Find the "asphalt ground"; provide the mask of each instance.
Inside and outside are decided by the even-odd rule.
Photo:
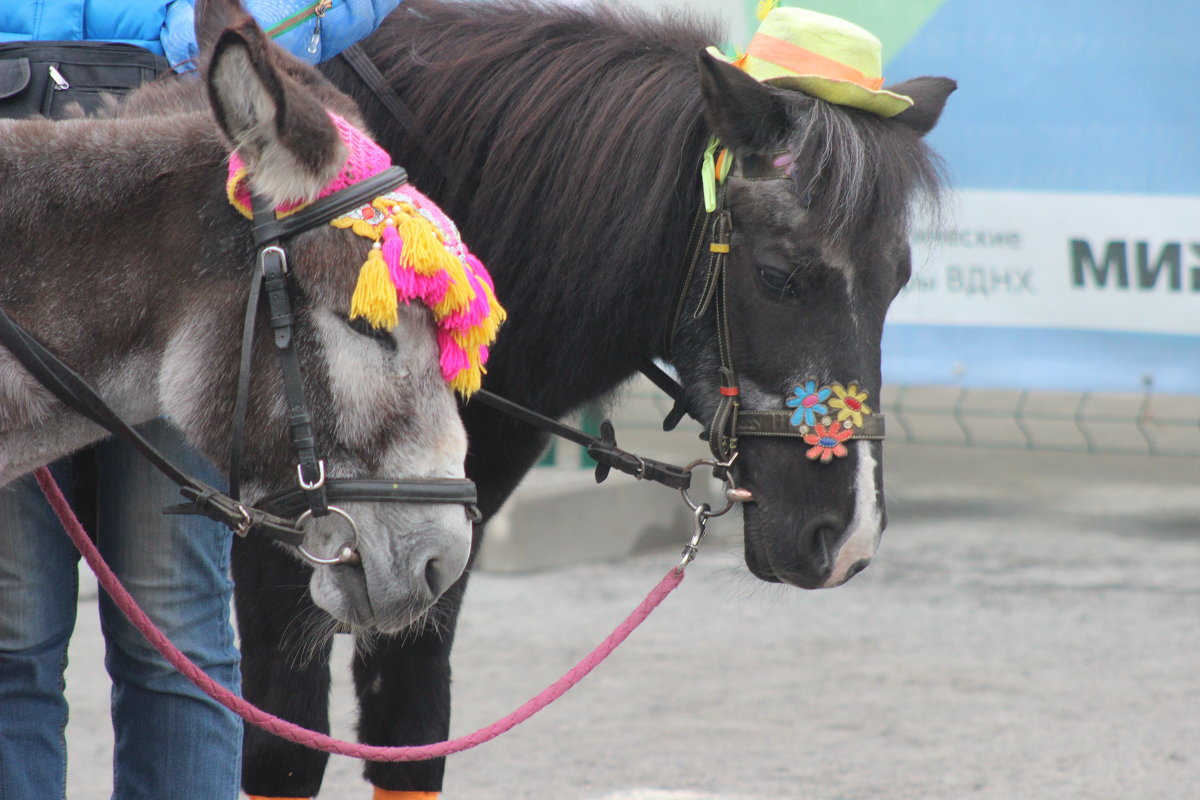
[[[815,593],[760,584],[745,572],[734,522],[714,532],[682,584],[612,658],[556,704],[500,739],[450,759],[444,800],[817,800],[1176,799],[1200,796],[1200,458],[1089,455],[888,444],[885,473],[891,524],[872,567],[841,588]],[[480,573],[473,577],[454,650],[456,735],[476,730],[515,708],[567,670],[614,627],[677,560],[676,550],[661,548],[613,561],[575,565],[524,575]],[[71,655],[70,798],[107,798],[110,763],[105,677],[93,595],[84,595]],[[354,761],[334,756],[321,798],[365,800],[371,796]],[[335,733],[351,736],[354,704],[348,684],[349,643],[338,641]],[[569,536],[603,535],[603,520],[583,520]]]

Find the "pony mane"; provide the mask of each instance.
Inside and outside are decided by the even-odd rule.
[[[617,6],[570,7],[527,0],[407,0],[363,46],[420,121],[420,136],[448,162],[449,179],[424,160],[410,133],[386,121],[375,137],[393,152],[411,152],[414,178],[458,221],[471,248],[490,265],[500,298],[511,311],[538,308],[539,326],[509,325],[493,353],[506,379],[525,391],[526,362],[553,363],[560,388],[535,389],[531,401],[550,414],[570,409],[559,397],[605,394],[636,368],[637,355],[659,348],[680,290],[689,228],[701,200],[700,159],[709,136],[697,68],[699,51],[723,38],[717,26],[683,14],[654,15]],[[845,109],[795,93],[786,93],[799,128],[785,145],[796,155],[797,192],[811,194],[823,234],[849,240],[906,220],[913,189],[936,189],[939,173],[917,134],[854,109]],[[560,354],[589,351],[590,375]],[[601,340],[587,326],[610,326],[614,318],[624,323]]]
[[[630,354],[660,341],[682,279],[681,264],[668,263],[675,253],[680,261],[701,190],[697,169],[707,136],[696,69],[696,54],[717,36],[715,30],[676,18],[655,21],[643,12],[614,8],[585,9],[508,0],[485,3],[420,0],[403,4],[364,46],[425,127],[424,138],[451,163],[451,181],[415,158],[410,166],[415,179],[461,226],[468,244],[490,267],[505,306],[539,309],[539,326],[509,326],[497,342],[496,359],[520,352],[522,361],[561,364],[563,352],[590,350],[611,374],[575,375],[571,364],[558,371],[560,385],[588,386],[598,395],[624,378]],[[625,328],[599,344],[587,325],[616,318],[637,321],[636,329]],[[394,124],[376,136],[394,152],[421,153]],[[559,413],[554,387],[547,387],[543,410]],[[519,381],[524,368],[511,364],[501,371]],[[587,282],[562,280],[568,266]]]
[[[865,111],[838,106],[794,92],[786,92],[795,124],[785,146],[790,156],[795,191],[808,202],[808,220],[820,236],[864,250],[879,246],[879,236],[907,230],[915,200],[922,201],[929,210],[936,211],[943,178],[943,164],[917,133]]]

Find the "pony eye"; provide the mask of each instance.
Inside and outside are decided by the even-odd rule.
[[[387,349],[393,351],[397,351],[397,344],[390,331],[374,327],[363,318],[359,317],[354,319],[344,318],[348,327],[357,334],[376,341]]]
[[[772,295],[780,299],[784,297],[797,298],[801,296],[799,289],[793,282],[794,273],[787,273],[767,267],[759,266],[757,270],[758,279],[765,289]]]

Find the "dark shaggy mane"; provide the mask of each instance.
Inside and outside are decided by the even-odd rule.
[[[388,118],[375,117],[377,139],[393,153],[412,153],[406,165],[417,183],[458,221],[469,244],[493,270],[500,298],[512,309],[536,309],[537,325],[510,321],[492,360],[506,385],[488,384],[490,389],[527,391],[533,374],[552,364],[561,388],[537,390],[525,399],[551,415],[570,410],[566,397],[595,397],[612,389],[635,368],[639,355],[660,350],[682,280],[687,235],[700,198],[699,161],[710,132],[705,117],[696,56],[722,38],[716,26],[681,16],[657,17],[615,5],[578,8],[519,0],[407,0],[363,46],[421,123],[421,137],[450,163],[448,180],[422,158],[421,144]],[[813,196],[812,216],[826,236],[858,243],[905,223],[913,191],[937,189],[937,164],[916,133],[865,112],[834,106],[799,93],[781,92],[795,125],[791,140],[777,143],[795,153],[797,192]],[[561,353],[588,353],[587,367],[564,362]],[[595,336],[594,325],[611,327],[611,320],[623,320],[606,339]]]
[[[706,137],[695,55],[718,36],[715,30],[681,18],[656,19],[638,11],[607,7],[583,9],[510,0],[484,3],[417,0],[405,3],[366,44],[366,49],[423,123],[428,141],[446,155],[455,173],[450,185],[419,159],[420,151],[394,130],[376,131],[392,152],[413,152],[413,178],[459,222],[470,245],[493,269],[501,299],[511,308],[537,308],[543,330],[535,332],[510,324],[493,357],[503,359],[506,351],[518,352],[531,363],[575,337],[579,347],[596,352],[596,333],[580,329],[580,320],[639,319],[641,331],[620,333],[605,344],[611,350],[591,360],[624,368],[633,353],[660,338],[672,305],[687,227],[700,195],[696,170]],[[586,379],[602,393],[622,377],[615,373]],[[554,344],[533,340],[549,331],[560,340]],[[520,365],[506,365],[505,374],[520,373]],[[644,320],[648,301],[657,313]]]

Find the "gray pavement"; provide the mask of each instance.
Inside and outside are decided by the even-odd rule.
[[[1200,459],[1101,456],[888,444],[885,477],[892,521],[875,564],[847,585],[832,591],[806,592],[759,584],[746,573],[732,525],[707,543],[682,586],[612,658],[562,700],[507,736],[450,760],[445,800],[837,800],[1111,798],[1124,800],[1200,798]],[[474,730],[509,712],[559,676],[615,626],[674,562],[677,550],[659,547],[610,561],[561,566],[529,574],[481,572],[472,579],[454,656],[456,735]],[[72,799],[105,798],[109,770],[107,694],[93,599],[83,599],[69,679]],[[334,757],[321,798],[366,800],[370,794],[354,761]],[[335,733],[351,735],[353,718],[345,641],[338,641]],[[562,537],[603,536],[604,519],[580,519]]]

